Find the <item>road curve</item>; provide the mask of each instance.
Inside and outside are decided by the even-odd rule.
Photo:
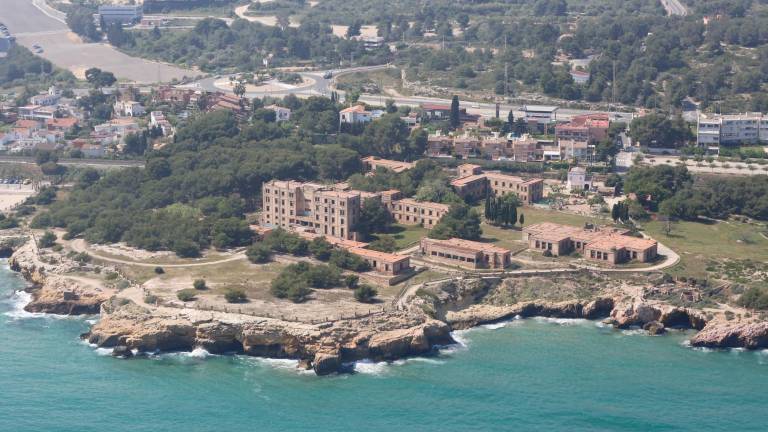
[[[11,34],[16,36],[19,44],[28,47],[38,43],[44,50],[40,55],[63,69],[68,69],[81,77],[85,70],[91,67],[96,67],[112,72],[120,79],[141,83],[163,82],[197,75],[196,71],[129,56],[104,43],[82,43],[69,30],[60,15],[43,6],[38,7],[30,0],[0,0],[0,19],[8,28]]]

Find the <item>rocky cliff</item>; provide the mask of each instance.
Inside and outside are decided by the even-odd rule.
[[[37,312],[66,315],[95,314],[99,312],[101,304],[112,296],[112,291],[96,285],[84,285],[73,278],[61,273],[71,270],[71,264],[58,261],[45,262],[38,256],[36,245],[30,240],[21,245],[14,251],[9,260],[9,265],[11,269],[20,273],[28,281],[32,284],[28,289],[32,296],[32,301],[23,308],[29,312]]]
[[[340,371],[343,364],[362,359],[391,360],[407,356],[429,353],[434,346],[452,343],[448,326],[443,322],[407,313],[392,313],[361,319],[339,321],[321,324],[296,323],[264,318],[250,318],[229,314],[213,314],[160,308],[152,311],[126,300],[112,299],[101,306],[101,320],[83,337],[91,343],[104,347],[125,347],[142,351],[155,351],[190,350],[199,346],[213,353],[237,352],[256,356],[301,359],[319,375]]]
[[[707,325],[704,329],[695,335],[690,341],[691,346],[715,348],[734,348],[763,349],[768,348],[768,322],[759,322],[755,323],[734,324],[730,325],[723,323]]]

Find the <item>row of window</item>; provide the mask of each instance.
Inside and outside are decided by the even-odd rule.
[[[461,261],[462,262],[475,263],[475,259],[473,258],[461,256],[450,254],[448,254],[441,252],[432,251],[431,254],[433,256]]]

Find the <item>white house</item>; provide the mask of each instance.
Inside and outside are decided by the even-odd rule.
[[[340,111],[340,122],[349,124],[364,123],[370,122],[373,118],[373,113],[366,110],[364,105],[356,105],[351,107],[344,109]]]
[[[275,112],[276,118],[276,122],[289,121],[291,116],[291,110],[288,108],[278,106],[273,104],[265,107],[265,109],[271,110]]]
[[[117,101],[114,106],[114,110],[117,116],[123,116],[134,117],[144,115],[146,111],[142,105],[138,102],[134,101]]]
[[[587,190],[591,188],[591,180],[588,176],[585,168],[581,167],[574,167],[568,172],[567,181],[567,187],[571,192],[575,192]]]

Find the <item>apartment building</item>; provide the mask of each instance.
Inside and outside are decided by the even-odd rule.
[[[361,203],[361,195],[348,191],[343,191],[317,184],[292,181],[273,180],[262,185],[262,207],[261,224],[270,227],[282,227],[288,229],[300,227],[308,231],[327,236],[350,240],[357,240],[357,234],[353,229],[359,219]]]
[[[579,253],[586,259],[602,262],[613,265],[630,261],[647,262],[653,261],[657,256],[657,241],[627,235],[629,231],[609,228],[581,228],[547,222],[527,226],[523,230],[523,240],[527,242],[532,250],[547,251],[554,256],[566,255],[575,252]]]
[[[455,238],[443,240],[423,238],[420,243],[420,250],[423,256],[430,260],[471,269],[503,269],[511,263],[511,250],[484,243]]]
[[[763,143],[768,142],[768,115],[756,112],[732,115],[700,114],[697,123],[697,145],[704,147],[744,143],[746,144]]]
[[[449,210],[450,206],[443,204],[424,201],[419,201],[409,198],[394,200],[387,204],[387,207],[396,222],[405,225],[420,225],[428,229],[432,229]]]
[[[568,140],[588,142],[594,144],[608,138],[608,132],[610,125],[610,118],[608,114],[602,113],[596,114],[586,114],[573,117],[569,122],[557,125],[555,128],[555,133],[557,140]]]

